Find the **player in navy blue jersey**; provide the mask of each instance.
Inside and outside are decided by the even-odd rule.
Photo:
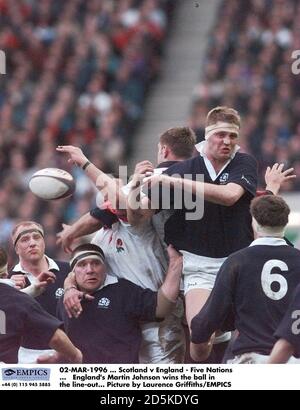
[[[86,244],[78,247],[73,251],[70,263],[79,290],[90,296],[89,300],[82,300],[83,311],[78,318],[70,318],[63,306],[62,300],[59,306],[65,325],[66,331],[70,338],[83,351],[83,361],[90,363],[138,363],[138,354],[142,339],[141,324],[147,322],[152,322],[156,320],[161,320],[168,316],[174,308],[179,291],[182,266],[182,256],[170,246],[168,247],[169,265],[164,281],[156,293],[149,289],[144,289],[126,279],[118,278],[107,273],[104,254],[101,248],[93,244]]]
[[[284,363],[290,360],[291,356],[295,356],[300,359],[300,283],[296,289],[291,303],[288,310],[276,331],[275,336],[278,340],[275,345],[271,353],[270,357],[268,361],[269,364]]]
[[[201,311],[192,319],[192,343],[197,345],[206,344],[214,332],[230,323],[231,327],[238,329],[238,336],[233,343],[232,351],[235,356],[234,363],[265,363],[276,340],[274,334],[288,307],[293,293],[300,280],[300,251],[287,245],[284,239],[284,231],[288,222],[289,208],[283,199],[276,196],[267,195],[252,200],[251,209],[254,230],[257,234],[257,239],[248,247],[229,256],[222,266],[218,274],[215,286],[207,302]]]
[[[55,275],[55,280],[46,287],[43,293],[36,297],[36,301],[49,313],[54,316],[56,315],[57,302],[63,294],[63,283],[70,270],[68,263],[56,261],[45,255],[45,250],[44,231],[41,225],[32,221],[23,221],[16,225],[12,232],[12,239],[16,253],[19,257],[19,263],[14,267],[10,273],[10,279],[14,281],[19,288],[26,288],[35,283],[39,274],[49,272]],[[22,341],[22,347],[19,353],[19,361],[25,363],[34,362],[42,351],[48,349],[48,346],[43,343],[37,344],[37,340],[31,341],[30,334],[27,334]]]
[[[253,239],[253,235],[249,210],[251,199],[255,196],[257,185],[257,165],[255,159],[249,155],[239,152],[238,140],[240,129],[240,118],[236,110],[226,107],[217,107],[208,113],[204,141],[196,145],[199,155],[193,158],[174,165],[168,168],[162,176],[154,176],[151,181],[151,205],[142,203],[141,208],[128,213],[130,222],[134,225],[141,224],[155,212],[151,208],[154,202],[158,201],[163,209],[164,189],[159,190],[159,201],[154,196],[155,188],[158,182],[163,186],[171,186],[175,195],[178,188],[204,199],[204,214],[199,216],[197,220],[188,220],[187,215],[193,211],[184,206],[177,210],[174,203],[175,211],[165,224],[165,239],[167,243],[172,243],[183,255],[183,269],[187,319],[189,327],[192,319],[204,305],[214,285],[217,272],[223,263],[230,254],[250,244]],[[210,353],[211,345],[203,346],[196,351],[191,345],[191,354],[194,360],[200,361],[206,359]],[[230,335],[219,338],[218,342],[225,341]],[[199,176],[203,177],[203,182],[199,181]],[[133,207],[129,198],[129,207]],[[180,177],[171,177],[175,174]],[[187,174],[191,177],[184,178]],[[170,191],[166,189],[168,196]]]
[[[37,343],[43,342],[47,346],[56,350],[56,357],[59,352],[61,360],[63,357],[73,363],[81,363],[82,359],[81,352],[74,346],[66,335],[60,328],[62,324],[60,321],[49,314],[31,297],[5,284],[0,283],[0,325],[0,362],[9,363],[17,363],[18,355],[18,350],[22,342],[23,338],[30,334],[32,340],[37,340]]]

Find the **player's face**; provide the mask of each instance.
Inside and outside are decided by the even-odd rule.
[[[238,136],[234,133],[224,132],[220,131],[210,136],[207,141],[207,155],[218,161],[224,161],[224,163],[229,160],[234,151],[237,144]]]
[[[106,268],[104,264],[98,259],[87,258],[80,261],[75,266],[74,270],[76,277],[76,281],[80,290],[85,291],[83,292],[91,293],[100,287],[103,283],[105,279],[106,275]]]
[[[35,262],[38,261],[44,257],[45,249],[45,244],[43,236],[39,232],[36,231],[32,232],[28,232],[21,235],[16,245],[16,253],[18,254],[21,261],[23,260],[31,262]],[[23,231],[33,229],[38,229],[34,224],[30,226],[22,227],[16,232],[16,237]]]

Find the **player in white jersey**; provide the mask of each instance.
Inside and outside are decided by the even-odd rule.
[[[105,211],[100,213],[99,220],[95,219],[95,215],[86,214],[70,228],[65,228],[60,235],[62,244],[66,250],[70,249],[74,239],[97,230],[101,224],[106,225],[106,229],[102,228],[96,235],[92,242],[102,247],[107,256],[106,261],[110,273],[127,279],[145,288],[157,290],[163,282],[167,264],[164,247],[150,220],[142,229],[131,227],[122,217],[119,212],[119,219],[110,224],[105,221]],[[181,300],[172,314],[161,323],[154,323],[142,325],[143,341],[140,353],[140,363],[180,363],[184,361],[185,345],[185,339],[181,323],[183,312]],[[163,162],[156,171],[148,160],[138,164],[136,171],[141,174],[160,172],[177,161],[182,160],[192,155],[195,139],[194,133],[188,128],[184,127],[175,142],[175,153],[167,144],[159,143],[158,150],[158,162]],[[82,309],[78,305],[78,293],[73,287],[73,282],[66,284],[67,290],[66,303],[70,314],[74,314],[71,309]],[[62,147],[59,151],[68,153],[73,161],[81,166],[89,163],[80,150],[74,147]],[[95,175],[98,179],[97,186],[103,186],[107,181],[107,175],[103,181],[99,181],[100,174],[95,172],[92,177],[94,165],[85,167],[89,176],[95,181]]]

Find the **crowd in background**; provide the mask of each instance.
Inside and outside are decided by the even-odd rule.
[[[13,0],[0,0],[0,49],[6,52],[7,60],[7,74],[0,78],[0,243],[6,246],[11,229],[17,220],[39,220],[47,231],[47,250],[52,255],[56,249],[55,235],[61,228],[61,223],[73,220],[89,210],[95,196],[95,191],[79,169],[71,169],[72,173],[76,178],[77,190],[71,201],[44,202],[39,200],[28,191],[28,180],[35,171],[47,167],[56,167],[70,170],[66,158],[54,151],[57,145],[71,144],[82,147],[85,153],[96,166],[107,172],[114,172],[130,151],[134,129],[141,116],[148,86],[159,74],[164,41],[175,1],[171,0]]]
[[[207,111],[216,105],[223,104],[237,109],[242,115],[241,146],[257,158],[260,169],[260,183],[263,184],[263,175],[267,166],[277,162],[284,162],[288,167],[293,166],[297,175],[300,176],[300,75],[293,74],[292,65],[295,61],[292,57],[293,50],[300,50],[300,4],[298,0],[253,0],[249,1],[223,0],[211,35],[205,62],[201,71],[201,82],[195,87],[192,108],[189,123],[195,130],[200,141],[204,135],[203,128]],[[289,191],[300,189],[300,179],[297,178],[282,188]]]

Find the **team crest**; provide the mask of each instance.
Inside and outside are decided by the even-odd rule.
[[[55,293],[55,297],[58,299],[62,297],[64,294],[64,289],[62,288],[58,288]]]
[[[228,181],[229,175],[229,173],[223,173],[220,177],[220,184],[224,184]]]
[[[101,308],[108,308],[110,304],[110,300],[108,298],[104,297],[100,299],[98,303],[98,307]]]
[[[123,252],[124,251],[123,242],[119,237],[116,242],[116,247],[117,253]]]

